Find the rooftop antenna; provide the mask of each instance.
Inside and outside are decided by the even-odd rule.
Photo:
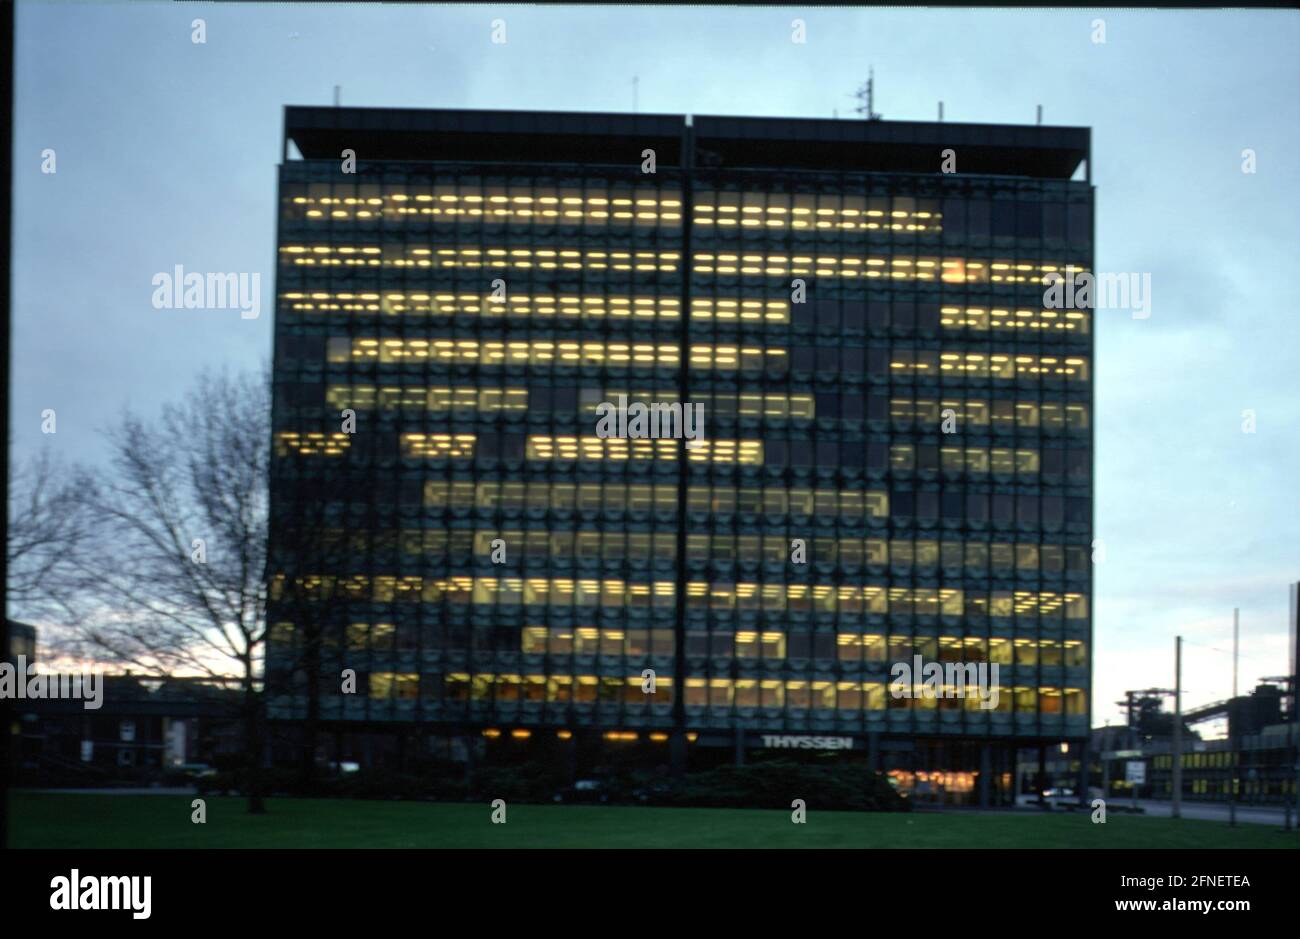
[[[333,104],[336,108],[340,106],[341,90],[341,86],[337,84],[333,86]]]
[[[874,74],[873,67],[869,67],[869,76],[865,85],[857,90],[854,95],[860,102],[859,106],[855,108],[856,113],[863,114],[868,121],[881,120],[881,115],[874,111]]]
[[[944,105],[943,101],[938,101],[938,121],[941,122],[944,120]]]
[[[638,113],[638,94],[639,76],[634,76],[632,81],[633,89],[633,114]]]
[[[1041,126],[1042,122],[1042,106],[1040,103],[1037,107],[1036,124]]]

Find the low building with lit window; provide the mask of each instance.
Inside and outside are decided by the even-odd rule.
[[[388,738],[389,747],[527,747],[562,739],[585,752],[639,751],[647,762],[707,763],[760,751],[835,752],[890,774],[918,795],[953,801],[1010,802],[1016,748],[1087,743],[1091,665],[1092,311],[1046,308],[1043,277],[1093,267],[1089,129],[883,121],[287,107],[279,175],[272,479],[272,630],[267,662],[273,720],[312,723],[326,741]],[[892,668],[920,661],[997,667],[997,700],[890,694]],[[704,408],[701,439],[599,435],[599,407],[617,403]],[[941,172],[945,149],[955,150],[959,173]]]

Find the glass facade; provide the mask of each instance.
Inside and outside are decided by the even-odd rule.
[[[669,732],[827,733],[1022,740],[1086,738],[1090,706],[1092,486],[1092,311],[1045,309],[1043,274],[1092,268],[1092,186],[1066,173],[943,175],[934,168],[875,172],[745,162],[747,169],[713,165],[708,119],[682,123],[680,152],[647,174],[639,161],[537,159],[441,159],[385,141],[384,156],[343,174],[338,159],[285,160],[280,173],[274,421],[272,630],[267,654],[273,717],[300,717],[311,703],[325,721],[416,722],[453,728],[592,729],[660,741]],[[1000,701],[987,711],[973,698],[893,698],[889,668],[917,655],[928,661],[999,665]],[[599,436],[596,408],[623,397],[628,403],[702,405],[701,442]],[[357,693],[340,693],[343,669],[356,671]],[[642,153],[633,135],[608,115],[633,155]],[[645,669],[656,672],[656,693],[642,692]],[[778,137],[790,121],[759,121]]]

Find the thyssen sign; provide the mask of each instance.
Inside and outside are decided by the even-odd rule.
[[[778,735],[762,735],[762,744],[765,748],[788,749],[810,749],[827,750],[852,749],[855,741],[852,737],[840,736]]]

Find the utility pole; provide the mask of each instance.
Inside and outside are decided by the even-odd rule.
[[[859,99],[860,103],[855,110],[858,114],[863,114],[866,120],[871,121],[880,120],[881,115],[874,111],[874,69],[869,67],[869,76],[867,82],[853,95]]]
[[[1231,789],[1229,796],[1230,818],[1230,827],[1236,827],[1236,806],[1239,788],[1239,759],[1238,744],[1234,716],[1238,710],[1238,662],[1239,640],[1239,608],[1234,608],[1233,633],[1233,663],[1232,696],[1228,711],[1228,727],[1230,750],[1232,754]]]
[[[1173,818],[1181,818],[1181,810],[1182,768],[1181,764],[1182,730],[1181,689],[1181,658],[1182,636],[1176,636],[1175,685],[1175,706],[1173,736],[1172,775],[1172,807],[1171,814]]]

